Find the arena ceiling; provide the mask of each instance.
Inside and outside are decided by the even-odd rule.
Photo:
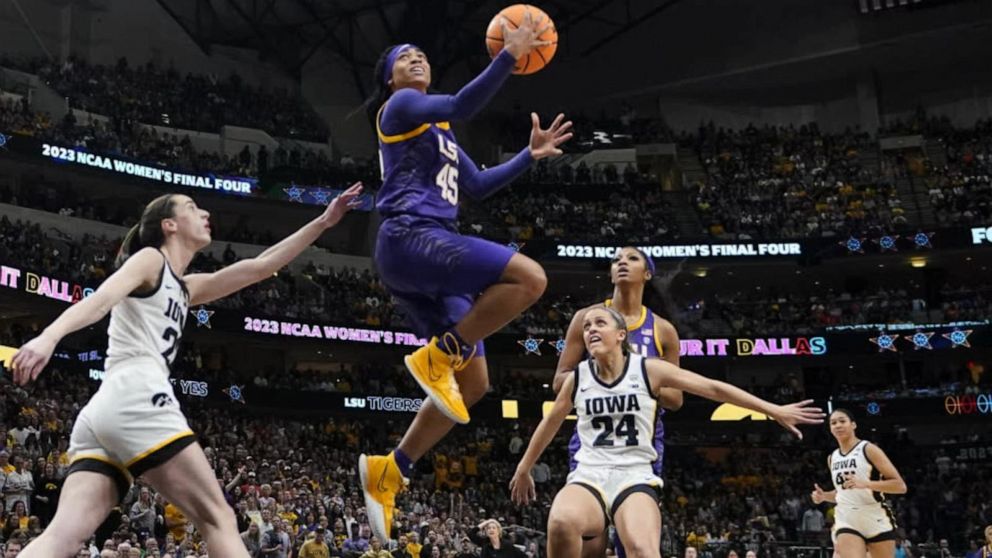
[[[925,1],[922,8],[864,15],[858,10],[858,0],[795,5],[793,0],[746,2],[739,0],[541,0],[538,4],[552,15],[560,32],[559,59],[542,88],[559,84],[567,93],[592,99],[641,94],[755,104],[797,104],[846,92],[866,71],[891,82],[884,89],[908,92],[928,86],[918,78],[924,74],[946,86],[953,80],[968,84],[992,79],[976,69],[992,65],[992,55],[986,46],[992,38],[992,3],[975,0]],[[344,65],[359,97],[366,97],[370,72],[384,45],[413,41],[431,54],[435,83],[441,87],[458,66],[475,74],[488,60],[479,37],[491,17],[511,0],[156,0],[207,54],[215,44],[251,49],[295,78],[301,77],[308,62],[319,53],[331,53]],[[580,93],[566,77],[586,68],[612,77],[584,84]],[[636,66],[639,60],[651,61],[651,67]]]
[[[475,61],[480,67],[486,61],[479,36],[491,17],[509,3],[495,0],[156,0],[206,53],[214,44],[254,49],[293,76],[299,76],[307,62],[323,48],[337,55],[349,65],[356,85],[364,96],[365,79],[384,45],[413,41],[433,53],[443,53],[441,59],[433,58],[436,80],[441,81],[448,70],[460,63]],[[541,5],[555,20],[560,33],[571,38],[570,49],[583,55],[592,54],[683,0],[542,0]]]

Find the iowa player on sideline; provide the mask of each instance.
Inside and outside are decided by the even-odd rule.
[[[582,323],[584,345],[589,355],[565,381],[551,410],[538,425],[510,483],[511,497],[517,504],[527,504],[536,497],[531,470],[572,409],[576,408],[581,446],[576,457],[578,465],[552,504],[548,526],[548,558],[572,558],[580,555],[583,537],[604,532],[610,521],[616,526],[626,551],[633,557],[660,557],[661,516],[658,506],[659,491],[663,483],[654,473],[653,464],[657,457],[653,439],[659,398],[664,387],[679,389],[719,402],[728,402],[766,414],[801,438],[797,424],[821,424],[824,415],[820,409],[810,406],[811,400],[785,405],[773,404],[723,382],[712,380],[658,359],[647,359],[632,352],[627,342],[628,330],[624,317],[614,309],[605,307],[586,310]]]
[[[243,260],[214,273],[183,275],[196,253],[211,243],[209,214],[186,195],[167,194],[147,204],[138,223],[125,238],[117,261],[119,269],[104,281],[94,293],[65,311],[37,337],[23,346],[12,359],[15,381],[22,385],[36,378],[46,365],[59,341],[66,335],[97,323],[110,311],[105,379],[96,393],[79,414],[72,431],[68,453],[71,461],[56,513],[48,528],[21,552],[21,558],[63,558],[74,556],[128,491],[132,478],[141,476],[190,518],[206,539],[213,554],[225,558],[248,558],[231,508],[227,504],[203,452],[180,409],[169,381],[170,367],[175,358],[189,306],[214,301],[263,280],[284,267],[355,206],[362,187],[357,183],[329,204],[323,214],[254,258]]]
[[[396,498],[417,461],[450,431],[454,424],[469,422],[468,407],[478,401],[488,389],[488,373],[482,340],[506,325],[539,298],[548,282],[540,264],[502,245],[457,233],[456,220],[461,192],[481,200],[508,184],[535,160],[562,154],[559,146],[571,137],[570,125],[561,114],[544,130],[534,113],[529,145],[505,163],[481,171],[457,143],[448,121],[468,119],[484,106],[510,74],[517,59],[547,43],[537,38],[547,27],[527,16],[517,29],[504,31],[504,48],[485,70],[455,95],[427,94],[431,80],[430,65],[422,50],[408,43],[387,49],[380,58],[374,77],[379,89],[366,104],[378,136],[383,183],[375,205],[383,220],[378,231],[374,259],[380,278],[405,313],[415,332],[431,341],[404,359],[406,366],[428,397],[398,446],[388,455],[360,456],[359,471],[371,527],[379,538],[389,541]]]
[[[585,313],[592,308],[612,307],[624,316],[628,331],[628,340],[633,352],[647,358],[660,358],[678,367],[680,350],[678,333],[672,324],[654,312],[652,308],[661,305],[662,301],[654,300],[650,308],[646,303],[646,293],[656,272],[656,268],[652,259],[637,248],[624,246],[615,256],[610,267],[611,281],[614,286],[613,296],[604,302],[587,307],[575,313],[567,331],[565,348],[559,359],[553,385],[556,394],[563,383],[585,357],[582,336],[582,324]],[[661,388],[660,405],[654,436],[654,443],[658,456],[653,466],[655,475],[661,478],[663,471],[664,435],[663,416],[665,412],[678,410],[683,405],[683,394],[679,389]],[[601,558],[606,555],[607,538],[605,532],[583,540],[582,556],[586,558]],[[575,469],[577,462],[575,458],[581,444],[577,427],[569,443],[570,471]],[[613,541],[617,555],[622,558],[627,555],[616,534]],[[660,293],[654,292],[653,297],[661,297]]]
[[[865,558],[866,552],[873,558],[890,558],[895,555],[896,526],[891,510],[885,500],[885,494],[904,494],[907,490],[906,484],[895,467],[879,446],[856,437],[857,423],[847,409],[836,409],[830,416],[830,429],[839,446],[828,457],[827,464],[835,489],[830,491],[825,491],[815,483],[811,497],[814,503],[836,502],[835,518],[832,534],[836,555],[840,558]]]

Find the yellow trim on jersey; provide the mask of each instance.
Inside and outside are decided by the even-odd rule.
[[[662,335],[659,329],[659,317],[655,315],[655,319],[653,324],[654,334],[654,342],[660,358],[664,357],[664,351],[662,341]]]
[[[639,319],[636,323],[632,325],[628,325],[628,332],[632,332],[636,330],[642,326],[646,320],[648,311],[647,307],[641,305],[641,315]],[[612,307],[612,299],[606,299],[604,303],[605,307]]]
[[[88,459],[98,461],[104,463],[113,467],[123,474],[126,479],[130,480],[132,477],[130,473],[123,465],[103,456],[95,454],[81,454],[73,457],[70,462],[70,466],[75,462]]]
[[[429,129],[432,125],[444,130],[450,130],[450,123],[446,122],[430,123],[425,123],[410,131],[403,133],[392,135],[387,135],[381,130],[380,121],[385,105],[385,103],[379,110],[375,121],[378,138],[384,143],[389,144],[396,143],[417,137],[421,135]]]
[[[136,463],[148,457],[152,454],[162,449],[166,446],[182,438],[195,435],[192,430],[187,430],[187,431],[177,434],[155,445],[129,461],[125,465],[126,467],[130,467]]]

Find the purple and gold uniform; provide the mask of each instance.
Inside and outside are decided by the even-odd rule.
[[[514,252],[506,246],[457,233],[458,203],[462,192],[480,200],[506,185],[525,170],[533,160],[527,148],[505,163],[481,171],[458,145],[448,121],[469,118],[485,104],[510,74],[516,60],[505,51],[494,59],[487,69],[455,95],[425,94],[412,89],[402,89],[394,93],[381,108],[376,119],[383,184],[377,196],[376,207],[383,219],[377,235],[374,260],[382,282],[405,311],[411,326],[419,336],[429,338],[453,327],[469,310],[478,294],[498,282]],[[476,355],[485,354],[480,340]]]
[[[640,319],[635,323],[628,326],[628,341],[633,351],[646,358],[661,358],[663,354],[662,342],[660,329],[658,328],[655,314],[642,304]],[[664,439],[664,427],[662,419],[665,411],[659,404],[654,437],[654,446],[658,456],[653,465],[654,474],[660,477],[663,469]],[[577,429],[569,443],[570,471],[575,469],[578,463],[575,457],[581,446]],[[603,304],[608,307],[612,306],[612,299],[607,299]]]

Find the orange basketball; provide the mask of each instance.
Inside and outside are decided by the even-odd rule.
[[[486,34],[486,46],[491,57],[496,57],[503,48],[502,23],[506,25],[508,29],[514,29],[525,19],[525,14],[530,13],[532,18],[535,22],[540,21],[538,29],[551,25],[539,36],[539,40],[550,41],[548,45],[534,49],[529,54],[519,58],[513,70],[513,74],[524,75],[531,74],[540,70],[548,64],[554,56],[557,49],[558,39],[558,33],[551,18],[542,10],[535,6],[527,4],[515,4],[500,11],[489,23]]]

